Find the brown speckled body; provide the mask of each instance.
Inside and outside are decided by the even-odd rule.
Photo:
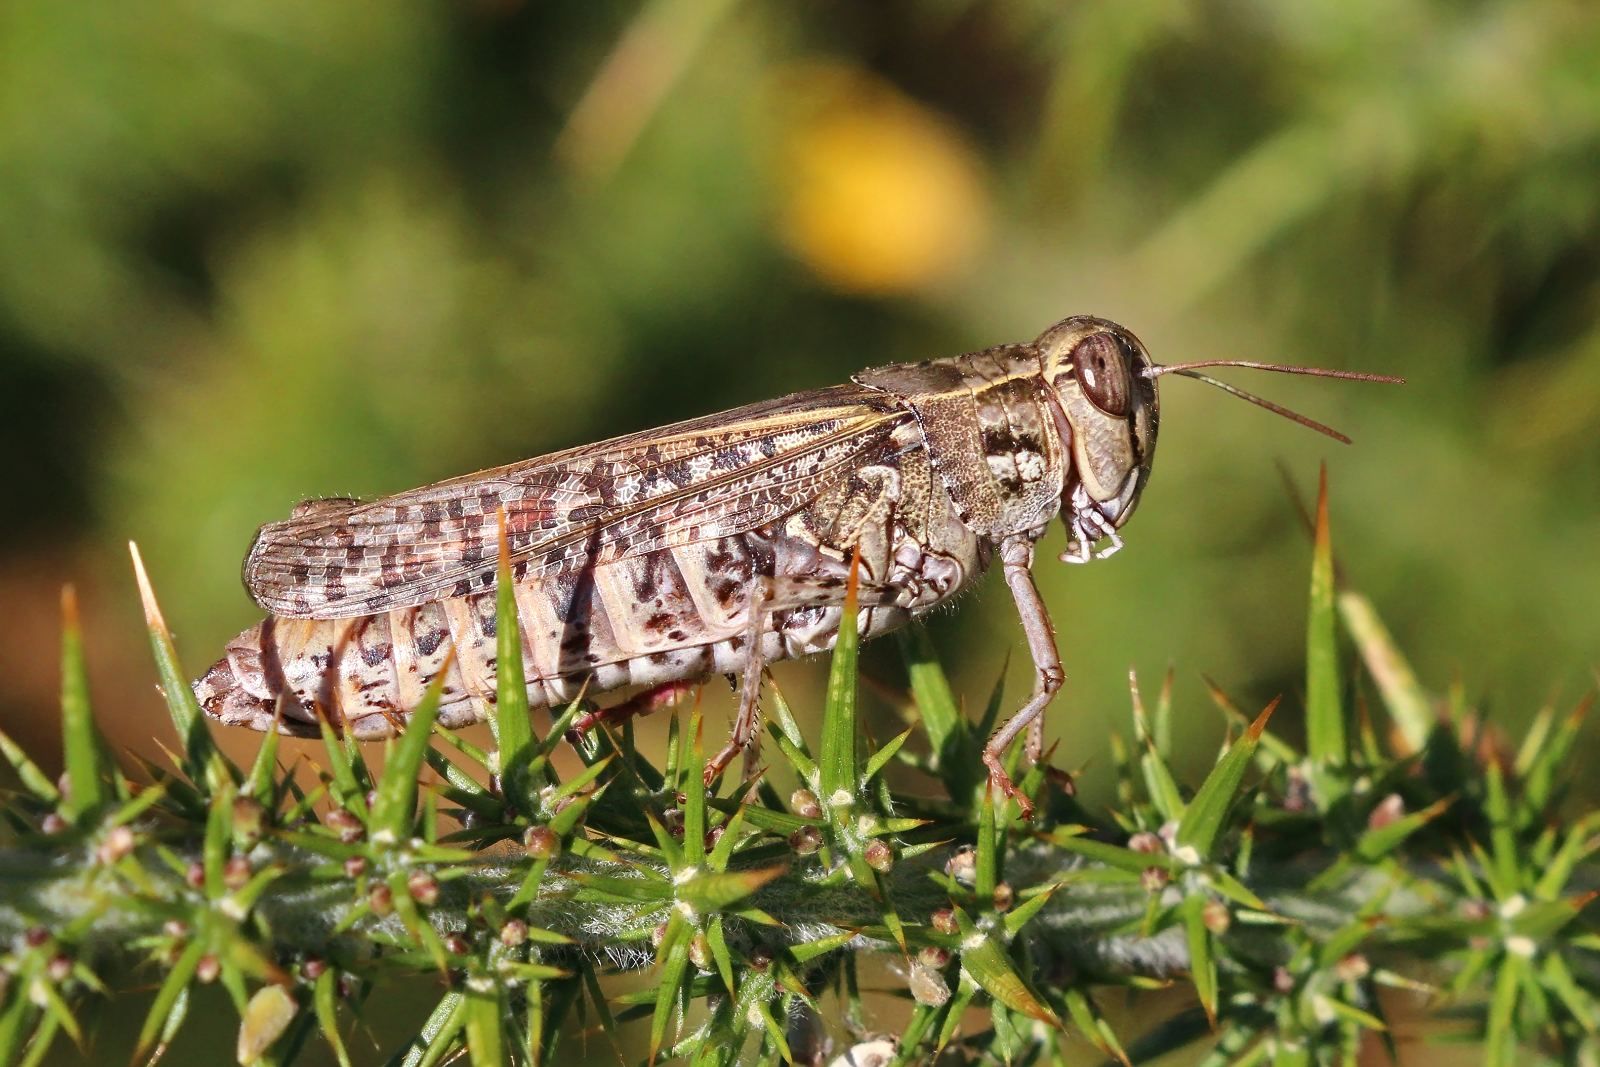
[[[270,617],[238,636],[195,687],[206,713],[226,722],[265,730],[280,711],[286,732],[315,734],[319,715],[367,740],[395,734],[438,672],[446,671],[441,722],[459,726],[485,718],[495,694],[495,516],[505,509],[530,703],[546,707],[588,694],[744,670],[756,639],[761,662],[806,656],[834,645],[852,553],[861,552],[862,636],[884,633],[948,600],[973,583],[1005,544],[1032,544],[1082,490],[1084,456],[1075,454],[1073,365],[1045,343],[1049,333],[1033,344],[1009,345],[948,359],[868,370],[849,385],[809,392],[461,478],[374,502],[313,500],[260,532],[245,565],[246,584]],[[1129,473],[1095,498],[1118,497],[1121,521],[1148,472],[1148,452],[1135,445]],[[1119,326],[1079,317],[1052,329],[1111,334],[1132,351]],[[1153,445],[1154,403],[1150,394],[1148,439]]]
[[[861,545],[863,576],[896,591],[864,607],[858,622],[864,637],[883,633],[951,596],[982,570],[987,554],[933,485],[926,452],[914,449],[866,476],[900,481],[900,506],[862,509],[858,486],[848,479],[822,493],[805,511],[742,533],[648,552],[573,572],[515,580],[531,706],[564,704],[586,685],[592,693],[743,670],[748,656],[753,581],[761,576],[804,578],[819,603],[778,607],[762,622],[763,659],[770,662],[828,650],[836,639],[840,609],[831,593],[844,587],[854,543]],[[495,591],[491,589],[347,619],[268,618],[230,642],[226,655],[199,684],[208,710],[222,720],[264,729],[277,692],[287,693],[285,729],[314,733],[318,704],[361,739],[392,735],[455,648],[445,681],[440,716],[447,727],[478,721],[495,698]]]

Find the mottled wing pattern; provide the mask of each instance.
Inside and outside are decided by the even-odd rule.
[[[882,446],[899,421],[913,416],[882,393],[851,385],[813,391],[466,476],[372,502],[324,500],[301,505],[289,519],[262,527],[245,563],[245,582],[253,598],[274,616],[316,618],[356,617],[462,595],[492,586],[497,563],[495,515],[504,506],[515,576],[523,578],[560,574],[646,552],[741,533],[791,513],[851,471],[865,455]]]

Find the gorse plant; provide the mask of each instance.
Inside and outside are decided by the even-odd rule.
[[[803,785],[785,801],[766,780],[706,789],[699,712],[678,715],[660,761],[634,750],[631,722],[603,723],[576,741],[582,772],[558,775],[554,756],[584,705],[569,706],[542,737],[528,718],[514,602],[501,562],[499,686],[490,752],[435,728],[435,689],[373,772],[356,744],[325,727],[326,764],[309,792],[277,764],[276,735],[268,733],[251,768],[235,767],[214,748],[148,584],[138,567],[160,679],[182,745],[173,770],[146,767],[137,782],[111,760],[90,716],[80,635],[69,595],[63,641],[64,776],[54,783],[17,744],[0,737],[21,789],[7,806],[0,895],[0,1063],[39,1064],[62,1034],[82,1045],[94,1001],[143,985],[157,989],[132,1055],[154,1060],[184,1025],[196,985],[218,982],[239,1011],[238,1062],[291,1064],[319,1031],[341,1065],[355,1062],[347,1036],[377,983],[423,973],[445,984],[430,1017],[388,1054],[392,1065],[566,1063],[582,1053],[578,1029],[612,1045],[622,1062],[827,1062],[851,1063],[1140,1061],[1199,1042],[1206,1064],[1346,1064],[1372,1043],[1394,1044],[1385,989],[1425,994],[1460,1019],[1490,1065],[1535,1051],[1552,1062],[1587,1063],[1600,1056],[1600,941],[1585,918],[1600,816],[1563,812],[1563,789],[1582,715],[1539,714],[1519,750],[1503,754],[1457,700],[1440,707],[1422,691],[1364,598],[1336,589],[1324,494],[1316,527],[1308,642],[1304,752],[1268,729],[1272,708],[1249,718],[1213,686],[1216,703],[1238,728],[1204,781],[1187,789],[1170,770],[1171,686],[1147,704],[1133,684],[1133,744],[1113,738],[1117,797],[1103,816],[1082,808],[1063,777],[1039,765],[1019,779],[1038,809],[1032,822],[989,794],[979,752],[1004,702],[997,686],[980,721],[968,722],[920,630],[901,636],[918,722],[875,749],[864,743],[857,715],[853,605],[835,649],[818,738],[807,738],[776,690],[769,758],[784,761]],[[1189,988],[1166,1020],[1125,1041],[1101,1014],[1108,992]],[[1343,690],[1337,632],[1341,626],[1366,662],[1386,719]],[[906,1006],[863,1005],[861,972],[870,954],[887,957]],[[651,986],[614,995],[600,979],[625,968],[649,974]],[[891,789],[885,771],[913,767],[939,795]]]

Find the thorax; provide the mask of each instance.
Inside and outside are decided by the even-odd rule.
[[[1013,344],[948,359],[875,368],[856,375],[857,383],[894,395],[915,414],[933,467],[962,520],[979,538],[996,540],[1042,528],[1059,512],[1071,455],[1033,347]]]

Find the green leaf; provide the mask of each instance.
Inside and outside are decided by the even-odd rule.
[[[134,1059],[140,1059],[150,1050],[152,1043],[165,1024],[169,1014],[195,974],[201,959],[207,952],[206,944],[197,939],[191,939],[170,967],[142,1024],[135,1046]]]
[[[1016,970],[1002,946],[990,935],[980,931],[962,909],[955,907],[954,912],[961,934],[961,949],[960,958],[962,970],[987,994],[1005,1007],[1056,1028],[1061,1029],[1061,1021],[1030,987]]]
[[[378,844],[405,842],[411,837],[416,814],[416,800],[419,776],[429,746],[452,656],[447,656],[444,664],[430,683],[389,755],[376,791],[369,827],[373,841]]]
[[[620,1064],[626,1062],[622,1049],[622,1039],[618,1022],[611,1010],[594,963],[583,959],[579,965],[582,988],[587,991],[590,1001],[593,1005],[601,1027]],[[581,1005],[581,999],[574,993],[570,1000]],[[552,1011],[552,1020],[558,1019],[560,1014]]]
[[[1329,995],[1322,1002],[1328,1011],[1362,1029],[1378,1032],[1384,1032],[1387,1028],[1383,1021],[1370,1013]]]
[[[1198,894],[1186,898],[1181,906],[1187,945],[1190,958],[1190,973],[1199,1000],[1214,1029],[1216,1022],[1218,998],[1218,978],[1216,962],[1212,952],[1211,935],[1204,921],[1204,910],[1208,902],[1206,895]]]
[[[1572,921],[1600,895],[1600,891],[1592,891],[1569,899],[1536,902],[1525,905],[1510,921],[1512,931],[1538,944],[1543,944]]]
[[[262,1059],[268,1050],[287,1030],[298,1014],[299,1009],[291,995],[280,985],[268,984],[259,988],[251,997],[241,1020],[236,1046],[236,1058],[241,1067],[249,1067]]]
[[[950,1001],[945,1008],[944,1020],[940,1028],[935,1046],[936,1053],[942,1053],[954,1036],[968,1007],[980,989],[975,979],[963,968],[960,973],[961,977]]]
[[[466,982],[464,1025],[470,1061],[475,1067],[498,1067],[507,1062],[503,1046],[501,1019],[501,983],[487,976],[472,976]]]
[[[369,814],[366,802],[366,791],[358,775],[356,761],[361,757],[352,747],[348,737],[337,734],[326,716],[318,716],[318,728],[329,763],[329,771],[339,804],[365,819]],[[446,672],[440,671],[441,678]]]
[[[1129,1065],[1130,1061],[1119,1040],[1092,1000],[1080,989],[1073,988],[1066,991],[1065,1001],[1069,1014],[1084,1036],[1103,1052],[1125,1065]]]
[[[713,916],[706,926],[707,940],[717,972],[728,992],[736,996],[738,992],[736,982],[733,958],[726,941],[723,918],[720,914]]]
[[[0,752],[12,767],[22,785],[38,800],[52,805],[60,801],[60,795],[56,786],[50,779],[15,741],[5,731],[0,731]]]
[[[661,975],[654,998],[650,1032],[650,1060],[654,1062],[661,1049],[674,1007],[677,1003],[688,968],[690,944],[694,930],[676,910],[669,915],[667,927],[657,952],[657,959],[661,961]]]
[[[1065,877],[1059,882],[1030,890],[1030,895],[1019,904],[1002,916],[1001,923],[1008,937],[1014,937],[1047,905],[1054,893],[1067,883],[1070,877]]]
[[[1454,802],[1454,798],[1446,797],[1419,811],[1411,813],[1384,826],[1369,829],[1363,832],[1354,849],[1355,856],[1365,863],[1374,863],[1395,850],[1414,833],[1443,814]]]
[[[1133,1063],[1142,1064],[1149,1063],[1191,1046],[1210,1033],[1209,1021],[1202,1009],[1192,1008],[1177,1013],[1157,1023],[1131,1043],[1127,1054]]]
[[[711,870],[719,872],[726,871],[735,847],[740,841],[746,819],[746,808],[741,805],[722,825],[722,832],[707,860]]]
[[[909,727],[886,743],[868,760],[863,775],[864,780],[873,778],[894,758],[913,731],[915,727]]]
[[[1325,464],[1321,470],[1315,529],[1315,538],[1307,635],[1307,732],[1308,754],[1317,767],[1341,766],[1349,761],[1338,658],[1335,601],[1335,579],[1329,520],[1327,471]]]
[[[1151,738],[1157,749],[1163,753],[1171,753],[1173,749],[1172,730],[1173,708],[1173,692],[1175,677],[1175,669],[1169,664],[1160,689],[1151,723]]]
[[[1210,857],[1255,751],[1260,737],[1279,702],[1275,698],[1213,768],[1185,810],[1178,828],[1176,840],[1179,845],[1193,847],[1203,860]]]
[[[52,1045],[57,1031],[62,1028],[64,1020],[63,1014],[57,1010],[49,1010],[55,1006],[49,1004],[40,1023],[34,1033],[26,1056],[18,1063],[17,1067],[40,1067],[46,1054]],[[43,994],[47,1001],[59,1000],[59,996],[51,990]]]
[[[1486,1067],[1514,1067],[1517,1058],[1518,1036],[1515,1029],[1515,1013],[1520,991],[1528,972],[1529,960],[1514,953],[1504,953],[1497,970],[1486,1023],[1484,1054]]]
[[[965,720],[926,628],[918,622],[894,632],[907,670],[913,699],[931,749],[934,767],[949,796],[961,802],[972,796],[979,783],[979,762],[970,725]]]
[[[1222,688],[1210,677],[1202,675],[1202,679],[1214,704],[1230,722],[1238,724],[1241,728],[1248,728],[1252,721],[1250,716],[1241,710]],[[1301,755],[1299,751],[1269,730],[1264,730],[1261,736],[1261,748],[1265,758],[1286,764],[1298,763]]]
[[[1056,847],[1080,855],[1097,863],[1134,874],[1139,874],[1151,867],[1172,871],[1177,870],[1181,865],[1177,859],[1166,853],[1144,853],[1081,836],[1064,834],[1059,832],[1052,835],[1051,840]]]
[[[203,782],[214,788],[230,777],[230,772],[214,745],[206,725],[204,716],[180,663],[168,628],[156,599],[136,543],[130,542],[129,547],[162,691],[169,714],[184,747],[186,772],[195,783]]]
[[[788,950],[791,957],[798,963],[805,965],[830,953],[842,949],[859,935],[859,930],[846,930],[831,936],[818,938],[790,945]]]
[[[860,565],[859,550],[852,561],[846,597],[839,623],[839,634],[833,651],[824,706],[820,755],[818,759],[820,798],[825,810],[832,812],[835,808],[834,799],[841,796],[854,799],[858,795],[857,716],[856,697],[858,646],[857,612]]]
[[[462,992],[452,990],[443,995],[417,1036],[421,1044],[412,1043],[400,1067],[437,1067],[451,1051],[465,1026],[466,998]]]
[[[1596,699],[1596,693],[1589,693],[1549,737],[1549,739],[1530,752],[1529,766],[1521,776],[1524,780],[1525,804],[1535,812],[1541,811],[1555,799],[1559,788],[1570,780],[1563,770],[1567,758]]]
[[[1181,817],[1185,809],[1181,793],[1164,757],[1147,736],[1142,742],[1143,750],[1139,761],[1142,775],[1151,800],[1163,819],[1169,820]]]
[[[1559,952],[1549,952],[1544,955],[1541,962],[1540,978],[1544,986],[1557,997],[1585,1031],[1593,1033],[1600,1029],[1600,1009],[1593,994],[1583,988],[1572,973]]]
[[[680,761],[682,768],[681,789],[684,798],[682,806],[683,822],[683,854],[686,864],[697,867],[706,862],[705,838],[707,830],[707,793],[703,776],[705,760],[701,738],[703,722],[697,705],[691,712],[689,725],[685,733]]]
[[[105,770],[102,764],[102,742],[93,718],[76,595],[72,585],[62,589],[61,688],[61,709],[65,772],[69,789],[62,806],[62,816],[76,823],[84,814],[97,811],[107,802]]]
[[[38,1013],[29,998],[13,995],[0,1000],[0,1063],[9,1064],[16,1062],[20,1050],[34,1028],[34,1016]]]
[[[575,872],[568,877],[580,888],[575,895],[578,899],[603,899],[620,901],[626,903],[641,903],[670,900],[673,896],[673,885],[663,878],[655,877],[626,878],[592,874],[584,872]]]
[[[337,1006],[339,993],[337,970],[331,967],[324,970],[315,980],[313,992],[313,1007],[322,1035],[329,1045],[341,1067],[351,1067],[351,1061],[339,1031]]]
[[[504,793],[524,814],[537,810],[537,787],[529,779],[529,763],[535,751],[525,671],[523,642],[511,566],[505,508],[497,508],[498,563],[497,567],[496,656],[496,702],[490,722],[497,746],[498,769]]]
[[[703,913],[721,911],[750,895],[760,888],[782,875],[788,869],[782,865],[769,868],[698,874],[676,886],[676,897]]]
[[[1494,866],[1496,884],[1515,890],[1521,886],[1520,854],[1516,838],[1512,805],[1505,786],[1504,773],[1497,761],[1490,760],[1484,772],[1486,789],[1485,811],[1490,821],[1491,858]]]
[[[281,734],[278,721],[274,720],[263,736],[243,791],[253,797],[269,810],[275,806],[277,797],[277,756]]]
[[[991,794],[985,792],[979,812],[974,860],[974,892],[981,903],[992,899],[999,880],[1000,856],[999,831],[997,824],[999,813],[996,809]]]
[[[1407,756],[1422,751],[1438,720],[1432,700],[1419,683],[1410,665],[1398,648],[1369,600],[1358,593],[1344,592],[1338,596],[1339,609],[1345,626],[1377,685],[1396,728],[1401,743],[1396,755]]]
[[[1185,809],[1181,793],[1168,765],[1163,750],[1155,741],[1144,705],[1136,674],[1129,670],[1129,685],[1131,705],[1136,735],[1141,745],[1140,768],[1151,800],[1163,818],[1168,820],[1180,818]]]
[[[976,732],[974,738],[986,738],[992,736],[1003,707],[1005,680],[1009,665],[1010,656],[1009,651],[1003,660],[992,687]],[[964,796],[952,798],[964,803],[968,798]],[[984,780],[986,790],[986,774]]]
[[[1600,821],[1600,813],[1592,813],[1569,828],[1561,847],[1545,865],[1533,891],[1535,897],[1544,900],[1555,899],[1574,872],[1578,863],[1594,853],[1600,844],[1592,839],[1593,830]]]

